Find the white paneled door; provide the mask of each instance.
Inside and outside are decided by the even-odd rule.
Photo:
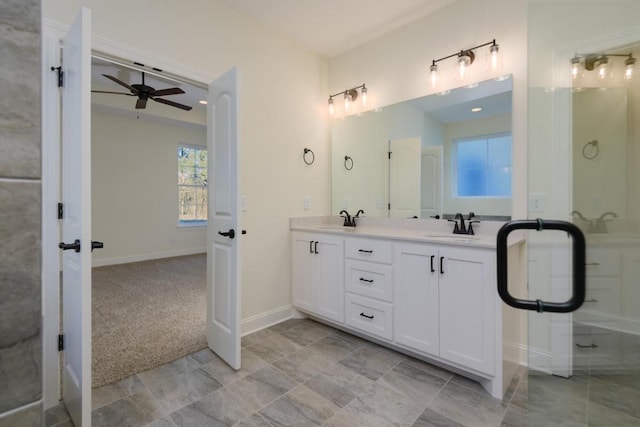
[[[72,25],[63,41],[62,136],[62,196],[64,211],[62,223],[62,241],[59,246],[63,250],[63,323],[64,327],[63,378],[63,399],[75,426],[89,426],[91,422],[91,214],[91,162],[90,99],[91,11],[83,8]]]
[[[421,139],[418,137],[411,138],[393,139],[389,141],[389,149],[390,153],[389,162],[389,190],[390,212],[391,217],[420,217],[420,179],[421,157]]]
[[[234,369],[239,369],[241,364],[240,327],[241,293],[240,284],[239,245],[242,232],[238,228],[238,144],[237,121],[237,72],[235,67],[210,84],[208,106],[208,144],[210,177],[214,179],[209,188],[209,215],[207,249],[207,339],[209,347]]]

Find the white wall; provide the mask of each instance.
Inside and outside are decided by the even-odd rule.
[[[98,111],[94,107],[92,114],[92,232],[94,239],[104,241],[104,249],[93,252],[93,266],[137,261],[206,251],[206,228],[178,228],[177,149],[178,144],[206,146],[206,128],[201,126],[177,126]]]
[[[241,171],[240,192],[248,197],[248,209],[241,217],[242,228],[248,231],[242,242],[242,315],[243,319],[291,304],[289,216],[328,215],[330,207],[330,163],[327,132],[326,105],[327,91],[326,78],[327,65],[325,59],[308,51],[289,39],[279,36],[256,21],[234,10],[217,0],[191,0],[187,3],[175,0],[154,1],[150,0],[49,0],[43,3],[43,17],[67,26],[82,5],[93,9],[93,34],[102,40],[131,47],[150,57],[163,59],[165,63],[179,64],[179,68],[189,68],[214,79],[235,65],[239,69],[239,124]],[[305,146],[315,151],[316,159],[312,167],[303,164],[302,155]],[[304,195],[311,197],[311,210],[303,210]]]

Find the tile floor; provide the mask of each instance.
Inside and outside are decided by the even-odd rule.
[[[640,425],[640,411],[634,403],[640,401],[640,392],[629,383],[625,385],[611,380],[611,374],[593,378],[588,373],[575,375],[569,380],[543,375],[529,375],[521,368],[502,400],[494,399],[476,382],[308,319],[292,319],[243,338],[242,370],[234,371],[207,349],[94,390],[93,395],[93,426],[199,426],[368,426],[539,426],[556,425],[578,426],[593,425]],[[62,406],[46,411],[46,426],[72,426]],[[606,391],[618,387],[618,400],[612,402],[597,391]],[[628,375],[614,377],[620,381],[629,380]],[[591,395],[584,382],[593,383]]]

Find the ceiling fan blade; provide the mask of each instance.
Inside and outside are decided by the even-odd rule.
[[[193,107],[188,106],[178,103],[161,98],[156,98],[152,97],[149,99],[152,99],[157,102],[161,103],[178,108],[182,109],[186,111],[190,111]]]
[[[117,94],[131,96],[135,96],[134,94],[121,92],[105,91],[97,90],[93,90],[90,92],[95,93],[102,93],[113,94]]]
[[[134,88],[128,84],[116,78],[116,77],[105,74],[101,74],[105,77],[122,86],[130,90],[134,94],[138,92],[137,89]]]
[[[175,87],[173,88],[169,88],[165,89],[157,90],[151,95],[155,96],[162,96],[178,94],[184,94],[185,92],[181,88]]]
[[[138,109],[144,109],[146,108],[147,100],[148,99],[140,98],[139,98],[136,103],[135,108]]]

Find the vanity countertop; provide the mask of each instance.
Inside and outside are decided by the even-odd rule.
[[[338,235],[349,237],[367,237],[383,239],[408,241],[424,243],[430,243],[492,249],[496,249],[496,235],[497,231],[503,223],[499,222],[489,223],[479,225],[474,224],[477,233],[473,235],[459,234],[453,234],[451,230],[452,224],[445,221],[429,220],[397,219],[389,221],[373,221],[362,218],[356,227],[345,227],[334,217],[313,217],[319,220],[314,221],[310,218],[292,218],[290,225],[291,231],[300,231]],[[509,246],[523,242],[525,238],[512,232],[508,241]]]

